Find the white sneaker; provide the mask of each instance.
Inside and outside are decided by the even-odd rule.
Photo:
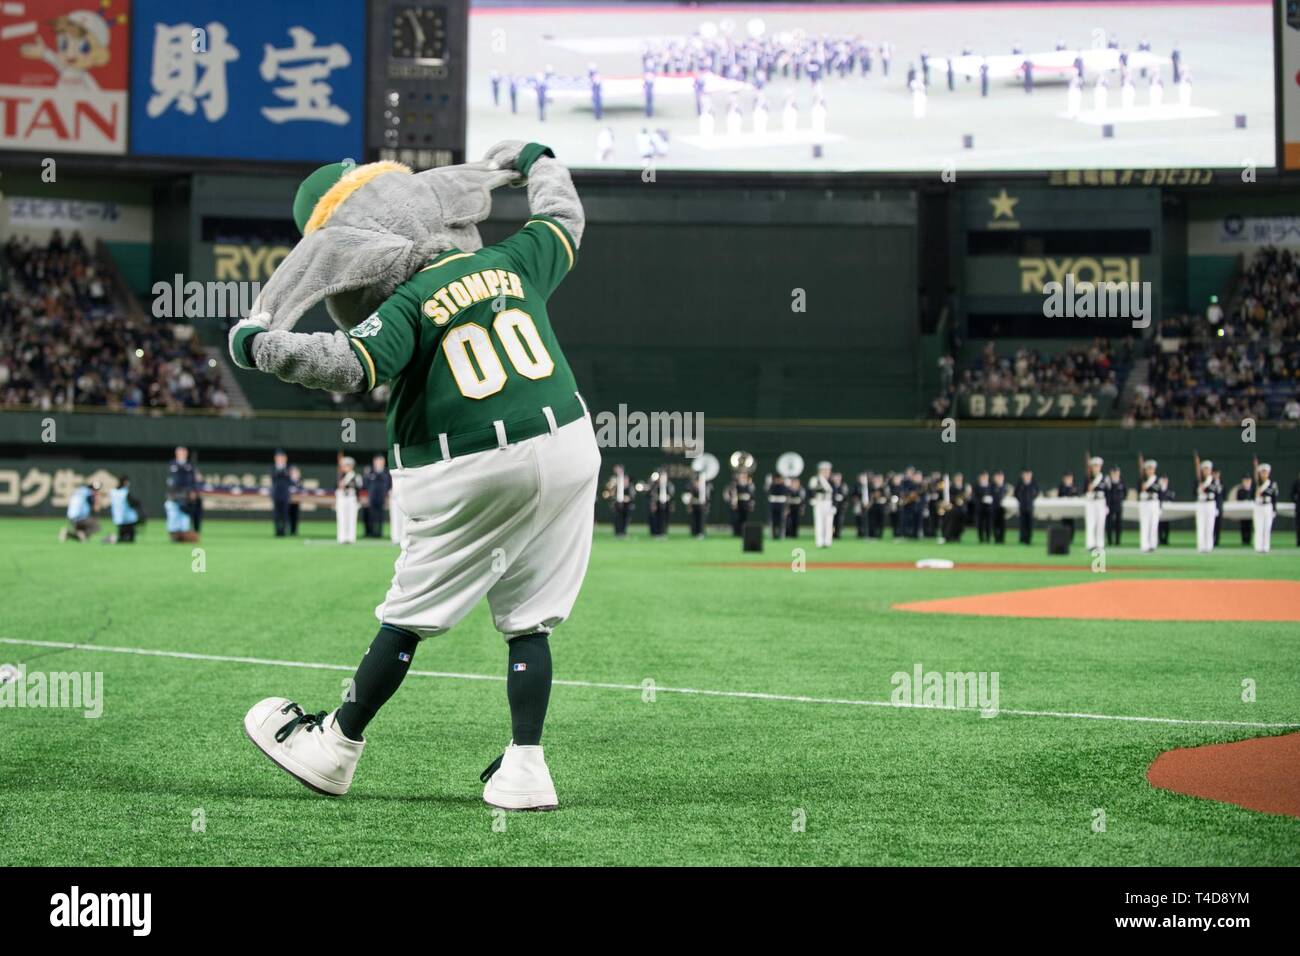
[[[512,742],[502,756],[480,776],[486,783],[482,799],[489,805],[509,810],[553,810],[559,805],[556,791],[540,745],[530,746],[516,746]]]
[[[366,742],[350,740],[337,726],[336,711],[327,715],[324,711],[308,715],[295,703],[283,698],[267,698],[252,707],[243,720],[248,738],[275,763],[310,789],[328,795],[344,795],[349,789],[356,766]]]

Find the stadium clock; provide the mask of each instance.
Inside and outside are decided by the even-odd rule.
[[[391,60],[404,60],[428,66],[445,66],[447,48],[447,9],[443,6],[424,6],[408,3],[402,3],[391,6],[390,56]]]
[[[367,76],[367,150],[369,159],[395,160],[419,170],[464,161],[465,131],[466,53],[468,42],[468,0],[375,0],[370,6]]]

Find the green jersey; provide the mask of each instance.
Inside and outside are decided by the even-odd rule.
[[[562,425],[583,414],[573,375],[551,328],[546,301],[574,264],[576,246],[563,226],[551,217],[535,216],[510,238],[472,253],[452,249],[438,256],[403,284],[370,317],[350,331],[348,338],[364,369],[369,387],[391,381],[386,430],[395,466],[414,466],[534,436],[543,413]]]

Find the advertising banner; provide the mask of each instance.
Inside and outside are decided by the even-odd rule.
[[[289,161],[322,161],[361,158],[364,108],[365,3],[320,3],[292,0],[264,3],[251,0],[136,0],[133,27],[135,53],[132,63],[132,151],[141,154]]]
[[[8,0],[0,5],[0,149],[109,154],[125,154],[127,147],[130,0]]]

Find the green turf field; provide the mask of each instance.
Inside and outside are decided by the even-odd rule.
[[[480,802],[478,774],[508,741],[504,649],[481,607],[453,635],[421,646],[406,684],[375,722],[351,793],[340,800],[316,796],[277,769],[245,739],[240,719],[262,696],[290,695],[312,709],[330,709],[376,628],[372,610],[386,588],[395,548],[332,545],[325,525],[307,525],[312,541],[272,539],[267,523],[209,522],[203,532],[205,572],[194,572],[190,545],[168,545],[154,526],[135,547],[56,543],[57,521],[9,520],[0,523],[0,579],[8,606],[0,638],[260,660],[249,662],[0,644],[0,660],[38,671],[103,672],[103,716],[93,720],[72,709],[0,708],[0,864],[494,864],[929,864],[1294,865],[1300,862],[1300,822],[1151,789],[1146,766],[1164,749],[1284,731],[1208,723],[1168,723],[869,706],[890,699],[892,674],[913,669],[999,672],[1002,709],[1265,724],[1300,723],[1300,632],[1295,624],[1152,624],[955,618],[890,611],[894,602],[1095,580],[1080,549],[1068,560],[1079,572],[819,570],[811,542],[808,571],[723,565],[790,560],[790,545],[745,557],[731,538],[615,541],[602,529],[578,610],[553,641],[557,678],[582,684],[556,686],[544,742],[563,806],[556,813],[497,816]],[[1146,560],[1128,549],[1109,556],[1109,574],[1148,561],[1165,577],[1300,577],[1300,555],[1278,531],[1279,550],[1263,558],[1234,546],[1207,558],[1190,551],[1190,532],[1175,532],[1178,547]],[[908,561],[935,554],[962,562],[1045,562],[1044,548],[845,541],[830,553],[838,561]],[[1257,681],[1258,702],[1241,702],[1242,679]],[[801,699],[681,693],[681,688]]]

